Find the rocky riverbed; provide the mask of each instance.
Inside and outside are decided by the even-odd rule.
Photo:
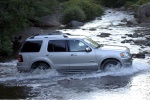
[[[148,25],[147,27],[140,25],[128,25],[128,20],[134,19],[132,12],[123,11],[119,11],[114,9],[107,9],[104,16],[103,16],[85,24],[85,25],[75,29],[59,29],[54,32],[61,33],[68,33],[74,35],[84,35],[90,37],[101,44],[117,45],[126,46],[130,49],[132,54],[134,54],[133,63],[132,67],[122,68],[116,68],[103,72],[99,71],[95,72],[74,74],[61,74],[54,70],[47,70],[43,71],[37,70],[31,73],[19,73],[16,68],[16,64],[17,60],[16,59],[8,62],[0,63],[0,88],[1,90],[0,95],[0,99],[40,99],[63,100],[109,100],[107,99],[114,100],[121,100],[119,99],[126,100],[128,99],[133,100],[150,100],[149,92],[150,94],[150,84],[149,86],[150,81],[149,76],[150,78],[150,59],[149,54],[150,48],[148,43],[149,37],[149,33],[150,29]],[[39,28],[40,31],[37,31],[41,34],[51,33],[50,29],[43,29]],[[122,21],[123,19],[127,19],[127,21]]]

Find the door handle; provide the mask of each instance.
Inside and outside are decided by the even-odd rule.
[[[53,56],[48,54],[47,54],[44,56]]]
[[[77,54],[71,54],[71,56],[77,56]]]

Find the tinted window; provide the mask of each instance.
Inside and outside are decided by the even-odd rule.
[[[48,47],[48,52],[66,52],[66,41],[64,40],[51,40],[50,42],[49,40]]]
[[[21,50],[21,52],[39,52],[42,44],[42,41],[26,41]]]
[[[83,51],[81,52],[85,51],[85,50],[87,46],[82,42],[78,40],[70,40],[69,43],[69,47],[70,51],[74,52],[78,52]]]

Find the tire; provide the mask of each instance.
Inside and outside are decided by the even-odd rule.
[[[120,61],[114,59],[110,59],[103,62],[105,63],[102,63],[101,70],[106,70],[106,68],[110,68],[118,66],[121,67],[121,65]]]
[[[47,63],[43,62],[37,62],[33,64],[31,68],[33,69],[37,69],[44,70],[51,68],[50,67]]]

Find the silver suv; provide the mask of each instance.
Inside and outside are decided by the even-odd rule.
[[[105,70],[106,68],[118,66],[124,66],[124,67],[133,65],[132,64],[132,58],[130,52],[130,50],[126,47],[121,46],[105,45],[101,45],[89,38],[84,36],[80,36],[62,35],[37,35],[39,36],[34,36],[30,37],[26,40],[19,53],[18,58],[17,69],[20,71],[27,71],[32,70],[38,68],[44,70],[42,69],[47,69],[49,68],[58,70],[63,71],[80,71],[99,70]]]

